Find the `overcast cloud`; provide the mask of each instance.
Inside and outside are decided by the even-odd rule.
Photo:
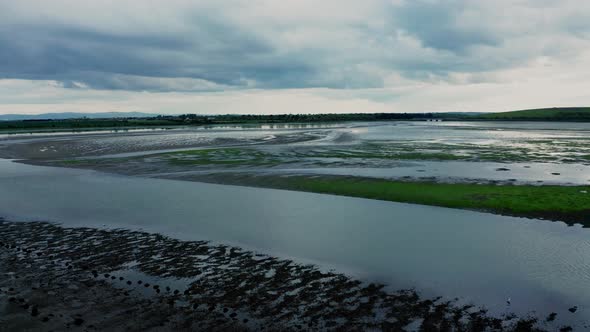
[[[374,0],[283,1],[231,0],[183,1],[134,1],[0,0],[0,113],[34,113],[68,111],[138,111],[164,113],[250,113],[494,111],[547,106],[581,106],[590,104],[590,4],[583,1],[513,0],[486,1]]]

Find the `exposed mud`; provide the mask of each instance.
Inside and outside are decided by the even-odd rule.
[[[89,135],[71,135],[8,139],[0,140],[0,158],[17,159],[41,160],[118,154],[147,151],[224,146],[262,144],[270,145],[303,142],[325,136],[322,130],[306,131],[295,130],[261,131],[198,130],[171,130],[165,131],[130,133],[101,133]]]
[[[0,221],[0,330],[110,330],[114,331],[175,330],[389,330],[523,331],[540,330],[547,322],[537,323],[536,319],[518,319],[512,315],[496,318],[487,316],[485,310],[435,299],[421,299],[414,290],[384,291],[383,285],[365,284],[337,273],[322,271],[315,267],[203,241],[180,241],[155,234],[117,229],[67,228],[44,222],[16,222]]]

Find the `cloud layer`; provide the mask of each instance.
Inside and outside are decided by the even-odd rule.
[[[164,2],[138,0],[89,2],[64,0],[46,1],[21,0],[0,2],[0,86],[7,88],[0,92],[0,112],[9,112],[16,104],[61,105],[66,109],[85,101],[114,107],[113,99],[122,98],[129,102],[146,98],[167,100],[171,102],[226,99],[228,108],[236,96],[285,95],[332,101],[331,112],[348,100],[360,111],[409,111],[452,110],[460,105],[471,107],[472,91],[487,91],[486,98],[500,98],[506,91],[520,94],[503,96],[510,102],[483,105],[482,109],[532,107],[542,102],[556,104],[588,103],[580,89],[587,81],[590,29],[590,5],[580,1],[510,0],[489,1],[373,0],[278,1],[264,0],[195,1],[173,0]],[[570,88],[563,93],[550,92],[552,99],[532,97],[532,89],[552,89],[547,77]],[[268,108],[248,108],[245,112],[275,112],[271,98]],[[24,97],[30,94],[19,88],[24,85],[36,90],[32,100]],[[419,95],[438,99],[420,102]],[[23,94],[6,94],[10,87]],[[146,104],[139,102],[134,106],[141,111]],[[44,98],[47,88],[56,91]],[[309,111],[327,111],[317,107]]]

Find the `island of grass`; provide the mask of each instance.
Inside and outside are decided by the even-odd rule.
[[[348,196],[389,201],[474,210],[519,217],[538,218],[557,221],[563,221],[571,225],[577,223],[590,228],[590,186],[510,185],[459,183],[415,182],[358,177],[325,175],[319,176],[301,175],[285,176],[252,174],[248,175],[234,173],[210,175],[193,179],[198,181],[281,189]]]

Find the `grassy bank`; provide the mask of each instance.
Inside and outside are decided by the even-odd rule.
[[[504,112],[484,114],[479,115],[474,118],[489,120],[510,120],[533,121],[537,120],[548,121],[590,121],[590,107],[562,107],[558,108],[550,108],[534,109]]]
[[[223,175],[208,179],[214,182],[274,188],[357,197],[381,200],[485,211],[507,215],[565,221],[570,224],[578,223],[590,228],[590,186],[548,186],[512,185],[456,184],[425,182],[410,182],[365,178],[334,176],[274,176]]]

